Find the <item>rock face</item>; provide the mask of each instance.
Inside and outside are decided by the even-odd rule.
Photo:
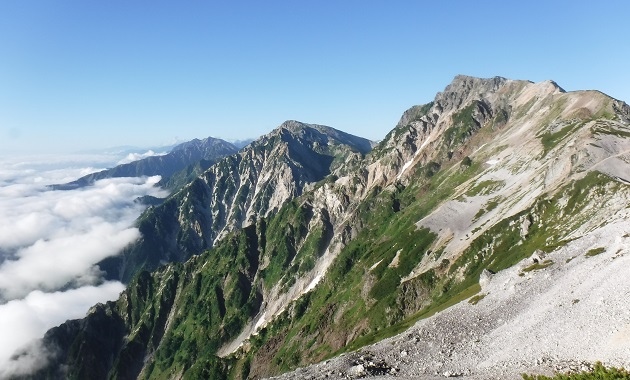
[[[168,199],[161,205],[146,212],[139,221],[139,227],[143,237],[141,241],[126,250],[121,256],[109,259],[100,265],[113,277],[126,281],[141,270],[154,270],[160,263],[184,261],[190,257],[214,246],[215,242],[230,233],[276,213],[283,205],[301,194],[304,190],[337,170],[351,157],[361,157],[372,149],[372,142],[323,126],[306,124],[294,121],[287,121],[269,134],[252,143],[240,152],[222,159],[193,181]]]
[[[208,162],[213,162],[225,156],[236,153],[238,150],[234,145],[222,140],[209,137],[202,140],[196,139],[178,145],[165,155],[148,157],[137,161],[119,165],[113,168],[90,174],[70,183],[50,186],[56,190],[68,190],[91,185],[97,180],[109,178],[151,176],[158,175],[162,176],[163,183],[167,183],[168,179],[177,173],[185,169],[189,166],[198,164],[201,160],[206,161],[203,165],[208,165]]]
[[[554,336],[555,320],[568,321],[571,311],[546,314],[554,302],[566,304],[562,280],[596,309],[599,293],[608,290],[605,273],[617,273],[609,278],[623,278],[619,258],[606,263],[597,284],[583,289],[567,276],[588,273],[588,259],[572,260],[592,248],[613,245],[620,255],[628,248],[620,228],[629,220],[630,189],[627,184],[630,167],[630,114],[628,105],[595,91],[565,92],[554,82],[535,83],[499,78],[484,79],[459,76],[429,103],[406,110],[397,126],[372,151],[370,142],[324,127],[289,121],[235,155],[226,157],[165,202],[145,214],[139,224],[144,239],[111,267],[128,279],[141,268],[154,269],[161,262],[176,262],[134,278],[118,301],[98,306],[81,322],[72,321],[50,331],[43,343],[54,356],[37,377],[50,378],[61,370],[78,379],[91,368],[102,368],[93,378],[260,378],[281,373],[380,341],[401,332],[418,320],[478,293],[471,301],[420,322],[411,335],[402,335],[361,354],[351,354],[284,377],[342,378],[366,376],[508,376],[498,369],[514,363],[515,349],[503,351],[492,340],[507,335],[506,320],[526,339],[528,312],[545,322],[545,337]],[[605,342],[618,339],[614,326],[574,326],[592,339],[605,335]],[[101,335],[88,333],[102,328],[103,318],[111,320],[111,333],[101,345]],[[546,289],[545,307],[533,310],[532,296]],[[571,340],[546,340],[545,350],[563,349]],[[526,358],[546,358],[540,363],[554,363],[555,358],[534,349]],[[567,349],[561,352],[579,352],[578,360],[592,360],[593,351]],[[620,310],[610,323],[630,323]],[[622,295],[614,299],[615,311],[627,306]],[[470,372],[476,363],[490,372]],[[487,343],[488,350],[477,348],[477,342]],[[533,367],[519,362],[519,370]]]

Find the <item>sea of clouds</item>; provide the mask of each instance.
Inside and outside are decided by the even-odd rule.
[[[106,179],[96,182],[93,186],[67,191],[52,191],[46,185],[66,183],[98,170],[115,165],[122,158],[109,155],[70,155],[66,156],[0,157],[0,338],[0,379],[16,373],[25,373],[42,364],[42,357],[37,355],[37,340],[50,328],[58,325],[69,319],[82,318],[93,304],[116,299],[124,287],[120,282],[104,281],[101,272],[95,264],[107,257],[118,254],[120,250],[141,236],[133,223],[145,208],[134,199],[146,195],[162,197],[168,195],[155,186],[160,177]],[[29,355],[23,355],[17,360],[11,356],[25,347],[31,347]]]
[[[149,157],[166,155],[169,152],[154,152],[153,150],[149,150],[143,153],[137,153],[133,152],[128,154],[122,159],[117,162],[117,164],[125,164]]]

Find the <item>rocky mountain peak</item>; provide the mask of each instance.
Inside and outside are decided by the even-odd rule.
[[[454,79],[444,90],[436,95],[434,102],[438,111],[443,112],[459,109],[468,105],[471,101],[476,100],[482,101],[490,105],[500,99],[504,104],[507,99],[512,99],[525,88],[528,88],[539,97],[544,97],[556,94],[565,93],[565,90],[555,82],[551,80],[536,83],[524,80],[513,80],[498,76],[491,78],[479,78],[462,75],[458,75]]]
[[[372,141],[340,131],[329,126],[314,124],[308,124],[293,120],[288,120],[283,123],[269,134],[271,135],[282,134],[283,132],[288,133],[296,137],[307,141],[310,143],[317,143],[323,145],[333,144],[334,145],[346,145],[363,154],[368,153],[374,145]]]
[[[490,78],[481,78],[464,75],[457,75],[449,85],[448,84],[444,91],[446,93],[451,93],[455,92],[460,93],[464,93],[477,90],[477,92],[492,92],[497,90],[510,80],[503,77],[497,76]]]
[[[457,75],[454,79],[445,89],[444,91],[437,94],[434,101],[438,110],[445,111],[456,109],[463,107],[473,99],[485,98],[492,94],[498,93],[501,89],[509,83],[515,82],[502,77],[484,78],[479,78],[461,75]]]
[[[291,136],[302,140],[308,143],[326,143],[329,137],[333,137],[334,133],[334,129],[326,126],[314,124],[308,124],[293,120],[287,120],[275,129],[268,135],[273,136]]]
[[[565,93],[566,91],[554,81],[552,80],[548,80],[544,82],[542,82],[548,84],[556,91],[561,93]]]
[[[292,132],[298,133],[306,128],[312,128],[312,126],[308,124],[300,122],[296,120],[288,120],[284,122],[273,131],[272,132],[278,131],[278,132],[284,129],[285,129]]]
[[[107,271],[113,277],[128,280],[140,269],[154,270],[161,262],[183,261],[210,248],[229,233],[253,224],[259,219],[272,216],[287,203],[331,174],[335,169],[343,166],[349,157],[361,156],[372,148],[371,141],[324,126],[289,120],[235,154],[223,158],[159,206],[149,210],[140,222],[139,226],[144,238],[107,264]]]
[[[627,272],[630,166],[630,106],[595,91],[566,92],[553,81],[533,83],[497,77],[486,79],[458,76],[432,102],[409,109],[380,145],[365,157],[351,150],[367,141],[324,126],[288,121],[239,152],[222,160],[160,206],[145,215],[139,226],[144,239],[125,257],[121,267],[151,269],[166,261],[189,261],[138,275],[118,301],[96,309],[84,321],[67,323],[47,336],[46,345],[63,354],[50,365],[90,378],[97,361],[103,362],[102,378],[128,377],[163,378],[173,375],[203,379],[208,373],[245,378],[261,378],[321,360],[337,352],[353,350],[383,338],[443,305],[469,299],[430,318],[396,338],[281,378],[354,378],[394,371],[400,378],[468,376],[472,378],[514,378],[517,374],[568,359],[614,358],[628,348],[617,327],[627,325],[627,288],[621,280]],[[596,345],[575,346],[576,337],[588,336]],[[617,308],[600,311],[603,297]],[[504,341],[515,343],[506,350]],[[563,353],[550,358],[548,352]]]
[[[239,149],[230,143],[220,139],[209,137],[202,140],[196,139],[176,145],[168,154],[147,157],[98,172],[87,175],[69,183],[52,185],[50,187],[57,190],[70,190],[90,185],[99,180],[109,178],[150,176],[157,175],[162,177],[161,185],[165,185],[171,177],[191,166],[193,166],[203,160],[213,162],[225,156],[236,153]]]
[[[196,138],[192,140],[182,143],[174,147],[172,151],[179,151],[187,149],[202,149],[206,147],[225,145],[228,146],[232,144],[223,140],[211,137],[207,137],[203,139],[198,139]]]

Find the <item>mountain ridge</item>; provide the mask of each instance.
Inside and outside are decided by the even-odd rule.
[[[283,372],[372,344],[402,331],[431,312],[476,294],[479,299],[487,296],[488,273],[522,273],[526,280],[529,272],[547,269],[519,264],[531,257],[554,257],[553,268],[569,264],[574,242],[601,232],[610,223],[627,221],[630,189],[622,180],[629,167],[630,138],[629,106],[598,92],[565,92],[554,82],[516,81],[498,77],[487,79],[459,76],[429,103],[407,109],[394,129],[369,154],[347,150],[329,160],[327,170],[321,171],[290,148],[324,142],[317,127],[302,134],[288,130],[305,126],[291,121],[261,138],[247,153],[286,164],[284,173],[311,168],[312,176],[301,182],[302,190],[275,203],[279,208],[269,213],[259,210],[249,224],[215,235],[212,248],[181,263],[171,263],[150,274],[140,271],[118,301],[96,306],[84,320],[50,330],[43,342],[59,349],[40,377],[65,367],[73,377],[87,374],[94,359],[110,363],[108,369],[90,375],[138,378],[259,378]],[[365,376],[370,368],[396,369],[368,365],[368,361],[353,356],[354,363],[335,358],[331,371],[311,372],[307,376],[351,378]],[[213,177],[208,172],[181,191],[199,187],[200,205],[212,202],[206,187]],[[431,377],[440,365],[425,361],[425,368],[404,367],[407,375]],[[101,356],[91,357],[90,350],[100,338],[110,349]],[[110,337],[89,335],[102,328],[122,327]],[[416,343],[432,341],[419,334]],[[536,365],[554,365],[554,358]],[[264,177],[275,171],[257,170]],[[280,140],[279,148],[264,150]],[[391,351],[386,360],[403,353]],[[495,358],[490,367],[504,363]],[[254,195],[265,187],[255,186]],[[630,249],[623,241],[620,249]]]
[[[259,218],[265,218],[277,212],[285,203],[327,176],[343,163],[346,157],[356,155],[361,156],[371,149],[372,142],[323,126],[287,121],[266,135],[251,143],[238,153],[223,158],[182,189],[167,199],[164,204],[148,210],[140,219],[139,227],[144,239],[125,250],[121,256],[108,259],[100,265],[114,278],[120,278],[127,281],[141,269],[155,269],[161,262],[182,261],[211,247],[229,232],[253,223]]]
[[[202,160],[213,161],[227,155],[235,153],[238,149],[228,142],[210,137],[208,137],[202,140],[196,139],[176,145],[170,152],[164,155],[152,156],[124,164],[117,165],[116,167],[87,175],[69,183],[50,185],[50,188],[54,190],[70,190],[90,185],[98,180],[107,178],[153,176],[158,175],[162,176],[162,183],[165,183],[173,175],[189,166],[197,163]]]

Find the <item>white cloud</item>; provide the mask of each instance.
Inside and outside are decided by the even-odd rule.
[[[118,282],[108,282],[98,286],[87,286],[62,292],[47,293],[37,290],[32,292],[22,299],[14,300],[0,306],[0,335],[2,339],[0,346],[0,378],[4,378],[12,374],[24,374],[45,364],[42,348],[37,345],[37,339],[41,338],[48,329],[64,322],[69,319],[75,319],[84,317],[89,308],[96,303],[116,299],[120,293],[124,290],[124,286]],[[28,347],[28,355],[21,356],[19,360],[10,360],[16,349]]]
[[[139,231],[132,225],[144,208],[133,200],[144,195],[165,196],[165,192],[154,186],[160,177],[138,178],[120,178],[98,181],[92,186],[69,191],[49,191],[46,185],[71,181],[111,161],[113,157],[83,156],[78,158],[51,156],[26,160],[0,157],[0,260],[0,354],[0,368],[7,371],[21,371],[43,361],[42,357],[29,355],[21,356],[19,361],[8,361],[15,350],[42,336],[45,331],[69,319],[82,317],[93,304],[116,298],[123,287],[119,282],[102,284],[101,274],[95,264],[105,258],[116,254],[139,237]],[[37,346],[28,352],[37,354]]]
[[[134,203],[135,198],[148,194],[165,195],[154,186],[159,177],[148,178],[120,178],[98,181],[94,186],[68,191],[47,191],[44,184],[16,183],[0,188],[0,222],[0,252],[18,255],[29,253],[28,249],[38,243],[38,247],[55,244],[55,240],[69,237],[79,239],[86,233],[96,237],[96,232],[112,235],[114,231],[107,231],[103,225],[109,225],[121,231],[129,227],[141,212],[143,207]],[[119,246],[115,245],[114,250],[120,250]],[[5,266],[1,265],[0,274]]]
[[[23,297],[36,289],[40,289],[48,291],[59,289],[76,279],[80,279],[84,284],[87,279],[92,279],[92,283],[98,280],[92,268],[98,262],[117,253],[140,236],[138,230],[134,228],[128,228],[120,230],[118,226],[105,223],[101,223],[86,231],[78,231],[76,236],[65,236],[48,240],[40,239],[30,246],[19,251],[16,259],[7,260],[0,267],[0,299],[10,300]]]
[[[119,165],[128,163],[149,157],[166,155],[169,152],[161,152],[157,153],[152,150],[148,150],[147,152],[143,153],[130,153],[123,159],[119,161],[118,162]]]

